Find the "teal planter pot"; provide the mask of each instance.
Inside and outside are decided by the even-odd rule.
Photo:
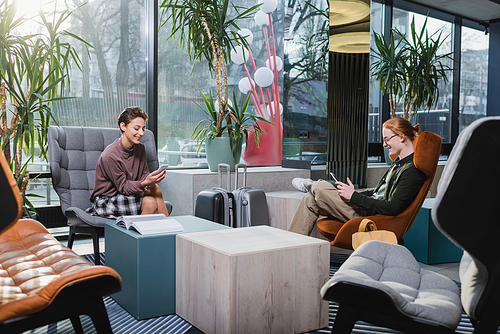
[[[229,141],[229,137],[216,137],[214,138],[207,138],[205,142],[206,142],[206,151],[208,164],[210,171],[214,172],[218,172],[218,164],[223,163],[229,164],[231,168],[231,172],[234,172],[235,164],[239,163],[241,155],[241,146],[239,149],[235,158],[233,156],[230,145]]]

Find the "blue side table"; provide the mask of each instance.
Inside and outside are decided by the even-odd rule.
[[[140,320],[175,313],[176,302],[175,295],[176,267],[175,263],[176,255],[176,233],[165,234],[145,235],[118,226],[113,222],[106,222],[105,227],[105,261],[106,265],[116,270],[122,278],[122,291],[112,295],[113,299],[136,318]],[[193,216],[176,216],[172,218],[177,220],[184,228],[184,233],[224,229],[231,228],[226,226]]]
[[[425,199],[425,200],[416,218],[408,232],[404,236],[405,246],[409,249],[418,261],[428,264],[432,264],[454,262],[460,262],[463,252],[463,250],[457,246],[438,230],[432,221],[431,210],[434,203],[434,199]]]

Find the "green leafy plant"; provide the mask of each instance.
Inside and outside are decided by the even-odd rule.
[[[57,123],[52,112],[53,103],[68,98],[63,96],[69,81],[67,75],[73,61],[81,70],[81,61],[76,51],[69,43],[64,41],[65,38],[72,38],[89,46],[83,39],[61,28],[63,24],[70,16],[72,12],[64,12],[59,15],[54,14],[50,21],[41,10],[37,17],[41,22],[44,33],[34,34],[23,34],[19,32],[28,22],[33,23],[34,19],[23,16],[17,17],[17,1],[4,0],[0,2],[0,86],[1,108],[0,135],[1,147],[17,182],[25,202],[25,213],[28,208],[35,209],[25,194],[29,181],[28,163],[32,162],[37,154],[35,148],[39,149],[38,156],[46,161],[47,149],[47,129],[51,120]]]
[[[231,62],[231,50],[237,45],[241,45],[245,48],[249,46],[244,37],[238,33],[239,27],[237,22],[243,19],[251,18],[260,4],[250,7],[237,6],[228,0],[164,0],[159,7],[163,8],[161,26],[171,23],[171,32],[168,38],[179,36],[180,48],[186,48],[191,62],[200,61],[204,58],[208,63],[210,74],[215,74],[217,103],[220,107],[218,112],[215,111],[211,95],[209,101],[203,96],[207,118],[198,123],[192,135],[196,138],[221,137],[225,131],[232,138],[239,138],[240,133],[232,134],[233,130],[231,112],[228,103],[228,89],[226,64]],[[230,17],[230,11],[234,14]]]
[[[198,152],[206,138],[214,138],[220,136],[228,127],[232,127],[230,145],[234,157],[241,151],[241,149],[244,142],[248,147],[248,135],[252,132],[258,148],[260,141],[259,136],[263,131],[257,122],[260,121],[272,124],[272,122],[262,117],[251,114],[247,112],[250,100],[250,94],[246,99],[242,105],[228,106],[229,111],[228,115],[234,122],[229,124],[224,121],[220,129],[217,129],[218,121],[218,114],[211,94],[207,97],[201,92],[204,103],[204,107],[198,104],[197,105],[204,111],[206,118],[199,121],[192,133],[193,139],[198,141]],[[233,101],[236,101],[236,95],[233,89]]]
[[[396,109],[402,103],[403,117],[410,120],[412,115],[420,108],[430,110],[439,98],[439,81],[448,82],[447,73],[453,69],[447,64],[453,62],[452,53],[440,53],[440,48],[447,37],[442,37],[442,28],[430,35],[427,30],[427,17],[424,22],[421,31],[417,32],[415,25],[415,18],[413,17],[410,27],[409,37],[402,33],[396,28],[391,28],[391,33],[387,42],[381,34],[374,33],[375,44],[376,48],[371,48],[375,59],[371,66],[371,72],[373,77],[380,82],[381,91],[388,94],[392,117],[396,117]]]

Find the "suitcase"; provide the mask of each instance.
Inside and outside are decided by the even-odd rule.
[[[227,181],[226,185],[229,190],[230,184],[230,166],[227,164],[218,164],[218,186],[210,189],[201,191],[197,197],[195,207],[195,216],[229,226],[233,226],[232,219],[232,211],[234,196],[230,191],[221,187],[222,175],[222,169],[226,167],[227,175]]]
[[[266,196],[264,191],[246,186],[246,178],[247,166],[244,164],[237,164],[235,167],[235,189],[233,192],[234,196],[233,219],[233,227],[245,227],[259,225],[269,225],[269,214]],[[238,188],[238,176],[240,168],[243,168],[243,187]]]

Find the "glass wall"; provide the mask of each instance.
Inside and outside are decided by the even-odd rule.
[[[91,44],[91,48],[71,37],[64,39],[77,50],[82,63],[81,70],[73,64],[69,77],[71,82],[66,88],[65,96],[72,98],[54,104],[53,113],[60,126],[117,127],[117,116],[126,106],[137,105],[146,110],[146,27],[145,2],[124,0],[95,0],[86,2],[79,0],[55,1],[32,1],[29,5],[23,0],[23,5],[19,7],[19,14],[25,14],[34,20],[27,26],[34,33],[45,33],[37,23],[41,19],[36,15],[41,4],[42,10],[47,13],[47,18],[51,19],[72,11],[72,15],[66,20],[61,28],[79,36]],[[51,186],[51,178],[32,179],[26,194],[35,194],[43,196],[42,198],[30,197],[31,202],[36,205],[57,204],[58,198]],[[49,167],[47,162],[37,158],[29,167],[29,172],[49,172]]]
[[[459,127],[460,131],[475,120],[486,115],[487,99],[488,58],[489,44],[489,38],[484,32],[466,27],[462,27],[462,34],[461,44],[460,85],[459,116]]]
[[[284,111],[283,138],[283,158],[295,160],[301,159],[310,160],[312,164],[326,164],[327,111],[328,53],[328,32],[329,26],[328,1],[323,0],[301,1],[285,0],[285,18],[284,53],[285,61],[283,105],[287,106]]]
[[[158,41],[159,45],[158,60],[159,64],[158,79],[158,142],[160,162],[168,163],[172,166],[177,166],[185,168],[193,167],[208,168],[204,146],[197,152],[199,144],[191,140],[194,127],[206,116],[201,107],[203,103],[201,92],[206,96],[212,95],[216,99],[215,75],[211,77],[205,60],[191,64],[189,59],[187,50],[179,48],[179,33],[173,38],[167,39],[171,32],[171,26],[169,21],[159,29]],[[231,102],[242,106],[247,96],[239,90],[239,81],[247,77],[245,66],[251,78],[255,81],[254,74],[257,69],[265,66],[269,58],[268,53],[272,56],[274,52],[283,61],[283,26],[284,8],[282,2],[272,14],[274,41],[271,37],[271,31],[268,25],[259,25],[253,17],[237,22],[240,29],[249,29],[254,37],[250,45],[251,51],[245,64],[227,63],[229,96],[231,100],[233,89],[236,94],[237,101]],[[261,136],[261,146],[257,149],[253,140],[249,140],[249,149],[242,152],[242,160],[249,165],[274,165],[282,161],[265,154],[272,151],[272,128],[265,128],[268,134]],[[250,102],[249,112],[258,115],[254,102],[261,105],[266,117],[270,119],[265,110],[274,99],[271,87],[260,89],[256,87],[254,95],[255,99]],[[257,0],[240,0],[233,3],[238,6],[250,7],[258,4]],[[278,87],[282,91],[283,83],[282,68],[278,73]]]
[[[448,75],[449,82],[445,83],[441,79],[439,85],[439,99],[429,111],[425,110],[417,110],[415,115],[412,116],[412,124],[420,124],[422,131],[430,131],[439,134],[445,143],[450,142],[451,120],[452,82],[453,73],[449,70]],[[415,18],[416,31],[421,31],[423,24],[427,16],[394,8],[393,15],[393,26],[403,33],[409,34],[411,21]],[[439,51],[441,54],[452,52],[452,23],[429,17],[427,19],[427,28],[429,36],[441,30],[441,38],[445,40]],[[399,116],[403,114],[400,107],[395,113]],[[447,65],[452,67],[452,61],[450,60]]]
[[[441,54],[448,53],[458,50],[453,56],[457,61],[459,68],[450,60],[445,65],[455,68],[455,72],[449,70],[447,84],[442,79],[439,84],[439,99],[429,111],[417,110],[411,120],[413,124],[419,123],[423,131],[430,131],[441,135],[446,152],[450,151],[459,132],[477,118],[486,116],[489,39],[483,30],[478,30],[479,24],[465,20],[455,20],[462,23],[452,23],[454,17],[450,15],[428,10],[420,6],[412,5],[402,1],[395,1],[392,10],[392,18],[384,18],[383,14],[386,10],[385,5],[378,1],[372,1],[371,16],[372,45],[373,49],[373,31],[380,33],[386,25],[399,29],[403,33],[409,32],[412,18],[415,18],[416,28],[418,32],[427,18],[427,29],[431,37],[434,32],[441,32],[441,38],[445,38],[439,51]],[[382,95],[377,81],[371,80],[370,87],[369,143],[380,143],[379,134],[382,121],[382,108],[388,108],[382,105]],[[453,83],[453,79],[459,72],[460,82]],[[453,90],[460,91],[460,95],[453,96]],[[401,106],[397,111],[397,115],[402,115]],[[453,30],[457,28],[461,29],[458,33]],[[376,112],[378,107],[381,112]]]
[[[71,32],[77,34],[90,43],[94,47],[88,49],[81,43],[74,43],[83,63],[82,72],[75,65],[70,73],[71,85],[66,95],[76,98],[59,103],[54,110],[59,125],[99,127],[117,127],[117,116],[125,107],[135,105],[146,110],[146,26],[145,5],[143,1],[112,0],[95,0],[84,3],[79,0],[69,0],[65,2],[68,10],[74,10],[67,29]],[[51,10],[52,6],[48,5],[45,10]]]
[[[368,134],[368,143],[377,143],[381,141],[381,124],[382,96],[379,81],[370,76],[369,99]],[[374,38],[374,33],[383,34],[384,24],[385,20],[384,13],[384,7],[381,3],[373,2],[371,3],[370,24],[370,41],[371,49],[374,48],[375,43]],[[370,51],[370,65],[373,61],[373,51]]]

